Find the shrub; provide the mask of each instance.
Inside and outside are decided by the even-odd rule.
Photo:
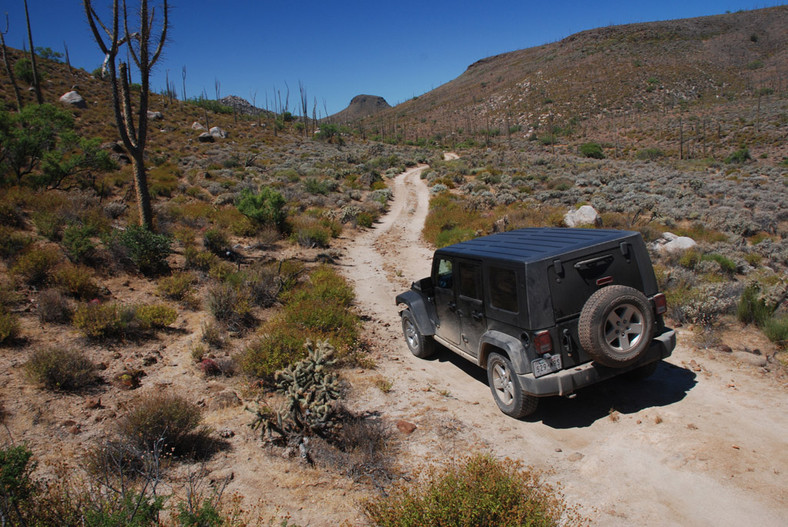
[[[72,321],[74,326],[86,337],[93,339],[100,339],[124,336],[123,335],[127,326],[127,321],[122,315],[120,307],[116,303],[103,304],[91,302],[92,303],[83,304],[78,307],[75,312]]]
[[[706,254],[701,257],[701,261],[713,261],[718,263],[720,269],[724,272],[729,275],[735,274],[737,270],[737,266],[735,262],[729,258],[719,254],[715,253]]]
[[[172,274],[171,276],[162,278],[157,282],[157,290],[160,295],[171,300],[182,301],[188,301],[192,296],[192,289],[194,284],[197,283],[197,278],[193,273],[180,271]]]
[[[252,343],[241,353],[240,360],[241,371],[250,376],[270,381],[276,372],[288,366],[305,357],[305,352],[303,346],[305,338],[301,329],[287,324],[278,318],[266,324],[261,330],[261,337]]]
[[[13,229],[6,226],[0,225],[0,257],[5,258],[10,258],[15,256],[22,252],[32,243],[32,239],[28,236]]]
[[[251,299],[247,291],[243,290],[239,290],[236,286],[228,283],[220,283],[213,286],[208,290],[207,297],[208,306],[209,310],[216,320],[235,330],[239,330],[245,326],[249,325],[252,320],[251,309]]]
[[[203,242],[206,249],[212,253],[224,258],[224,256],[229,247],[229,240],[225,232],[219,229],[210,229],[205,232]]]
[[[128,256],[143,274],[152,275],[166,271],[169,267],[166,259],[171,252],[171,238],[165,235],[153,233],[144,227],[131,225],[117,235],[118,242],[128,250]]]
[[[307,217],[299,220],[293,230],[292,239],[303,247],[318,247],[323,248],[328,247],[331,237],[331,232],[330,228],[320,224],[316,219]]]
[[[81,262],[90,257],[95,250],[95,245],[91,239],[94,233],[93,227],[74,224],[67,227],[63,232],[62,239],[62,243],[72,261]]]
[[[605,157],[601,145],[597,143],[593,142],[589,142],[581,145],[579,149],[581,154],[585,157],[589,158],[598,159],[604,159]]]
[[[37,286],[46,282],[52,269],[58,264],[61,259],[59,251],[53,247],[45,247],[41,248],[32,248],[21,256],[11,269],[11,273],[23,277],[28,284]]]
[[[473,526],[483,525],[544,527],[579,523],[578,519],[571,517],[562,498],[553,487],[543,482],[537,472],[511,460],[499,461],[488,455],[478,454],[440,468],[432,467],[420,478],[398,486],[389,495],[366,503],[363,511],[374,525],[383,526],[432,525]]]
[[[763,325],[763,333],[772,341],[783,347],[788,343],[788,316],[784,315],[782,316],[769,318]]]
[[[42,210],[37,212],[32,215],[32,221],[39,233],[43,236],[53,241],[61,240],[63,228],[65,224],[65,219],[59,211]]]
[[[98,379],[96,371],[97,367],[82,351],[62,348],[52,348],[50,349],[40,349],[35,351],[28,362],[24,366],[29,377],[35,382],[50,390],[76,391],[96,383]]]
[[[639,160],[653,161],[658,159],[664,157],[664,151],[658,148],[654,147],[650,147],[639,150],[636,156]]]
[[[725,160],[726,163],[731,164],[741,164],[752,159],[748,149],[745,145],[741,148],[728,156]]]
[[[84,300],[91,300],[97,298],[100,292],[100,288],[97,283],[93,280],[92,272],[87,268],[83,266],[70,264],[66,264],[58,267],[53,274],[53,281],[68,294],[76,298]]]
[[[207,272],[218,260],[216,255],[207,251],[199,251],[193,247],[188,247],[184,250],[185,264],[187,268],[199,270],[205,272]]]
[[[243,190],[237,203],[237,207],[240,212],[257,222],[264,225],[266,224],[275,226],[281,231],[284,225],[286,214],[284,207],[286,203],[284,197],[278,192],[269,187],[262,187],[258,193],[254,193],[248,189]]]
[[[18,337],[20,330],[19,318],[13,313],[6,312],[4,308],[0,307],[0,344],[12,341]]]
[[[65,296],[58,289],[45,289],[39,295],[37,309],[39,320],[43,323],[68,323],[71,319],[72,311]]]
[[[27,501],[33,497],[35,490],[35,485],[30,477],[37,464],[31,460],[33,454],[25,445],[0,448],[0,498],[0,516],[5,524],[6,518],[11,518],[10,525],[26,525],[25,518],[20,515],[27,516],[27,510],[33,505]],[[14,517],[18,521],[13,521]]]
[[[164,393],[156,393],[139,399],[130,412],[120,419],[118,426],[118,431],[123,438],[143,451],[152,451],[157,445],[164,451],[171,451],[176,455],[189,454],[201,419],[201,412],[198,406],[191,403],[181,396]]]
[[[767,321],[771,318],[774,311],[773,307],[767,304],[760,294],[760,287],[756,284],[750,284],[744,290],[741,295],[737,308],[737,317],[740,322],[747,324],[753,323],[760,327],[764,326]]]
[[[154,304],[152,305],[138,305],[134,310],[134,315],[135,319],[139,324],[141,329],[156,328],[163,328],[168,326],[174,322],[177,318],[177,311],[169,306],[162,304]]]

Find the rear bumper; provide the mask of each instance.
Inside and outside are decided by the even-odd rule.
[[[608,379],[652,362],[658,361],[670,356],[676,344],[675,330],[666,328],[660,335],[655,336],[647,353],[642,361],[626,368],[611,368],[590,362],[568,369],[535,378],[532,373],[517,375],[524,392],[530,395],[541,397],[545,396],[566,395],[573,393],[577,389]]]

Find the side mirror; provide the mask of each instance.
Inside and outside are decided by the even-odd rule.
[[[421,291],[424,295],[429,296],[433,296],[434,292],[434,288],[433,283],[431,277],[427,277],[412,283],[412,287],[417,290]]]

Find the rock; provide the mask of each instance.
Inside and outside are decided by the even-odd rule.
[[[399,420],[396,424],[399,431],[404,434],[409,435],[413,433],[416,429],[418,427],[414,424],[403,420]]]
[[[724,344],[722,344],[717,347],[718,351],[725,353],[732,353],[733,349],[729,346]]]
[[[220,128],[216,126],[211,128],[210,127],[209,133],[215,138],[225,139],[227,136],[227,132]]]
[[[208,143],[213,142],[215,141],[214,137],[211,133],[207,132],[203,132],[198,136],[198,140],[199,142]]]
[[[191,126],[192,129],[195,130],[205,130],[205,127],[200,123],[195,121]]]
[[[74,106],[78,108],[87,108],[87,105],[83,97],[75,91],[69,91],[60,97],[60,102]]]
[[[231,429],[227,428],[223,428],[219,433],[220,437],[227,439],[234,437],[235,434]]]
[[[86,399],[85,406],[86,409],[98,409],[103,408],[100,397],[91,397]]]
[[[576,210],[567,212],[563,221],[567,227],[576,227],[582,225],[597,225],[601,220],[597,211],[591,205],[584,205]]]
[[[161,120],[163,119],[163,115],[161,112],[157,111],[148,111],[147,114],[147,118],[150,120]]]
[[[698,244],[693,239],[688,237],[678,236],[672,233],[666,232],[661,238],[652,244],[652,248],[660,252],[672,253],[684,251],[696,246]]]
[[[568,461],[573,462],[580,461],[585,456],[581,453],[579,452],[575,452],[573,453],[567,457]]]

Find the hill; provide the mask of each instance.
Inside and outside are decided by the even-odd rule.
[[[775,94],[783,93],[788,85],[788,5],[772,8],[707,17],[607,27],[581,32],[554,43],[493,56],[472,63],[460,77],[387,111],[355,121],[361,128],[377,130],[379,137],[416,141],[430,140],[454,143],[498,136],[533,137],[555,133],[561,142],[580,142],[589,138],[631,144],[646,140],[664,143],[673,139],[680,115],[708,121],[707,126],[722,135],[739,118],[766,123],[769,116],[779,118],[780,112],[770,108]],[[759,128],[752,140],[770,144],[776,135]],[[749,139],[736,135],[729,138],[730,145]],[[667,145],[678,152],[677,145]]]
[[[354,97],[347,108],[328,117],[326,120],[330,122],[341,123],[351,122],[360,119],[377,114],[391,107],[383,97],[362,94]]]

